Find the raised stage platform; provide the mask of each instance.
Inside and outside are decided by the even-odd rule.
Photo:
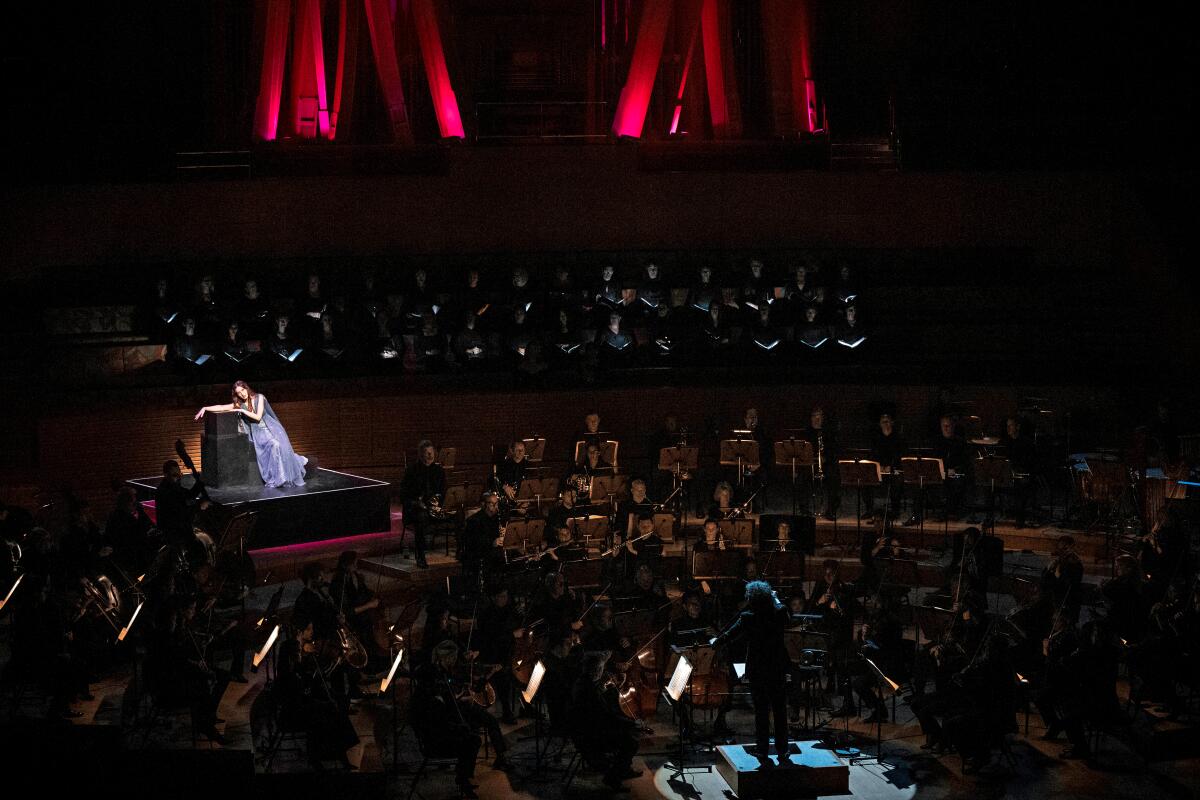
[[[270,488],[266,486],[209,488],[209,495],[214,502],[234,508],[238,512],[252,511],[258,515],[254,530],[248,545],[251,550],[365,534],[387,532],[391,529],[390,506],[390,483],[322,468],[301,487]],[[155,490],[161,478],[155,477],[129,479],[126,484],[134,487],[152,520],[154,516],[153,502]],[[190,475],[184,475],[183,486],[189,488],[195,483]]]

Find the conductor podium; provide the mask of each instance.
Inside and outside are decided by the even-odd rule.
[[[202,436],[201,451],[204,481],[209,487],[218,488],[263,486],[258,468],[254,447],[247,434],[241,427],[238,412],[209,412],[204,415],[205,428]]]
[[[830,750],[817,747],[818,741],[789,742],[789,761],[781,763],[773,748],[769,756],[772,766],[766,767],[758,760],[755,745],[724,745],[717,748],[720,759],[716,764],[717,770],[739,798],[763,798],[767,800],[790,800],[794,798],[849,794],[849,767]]]

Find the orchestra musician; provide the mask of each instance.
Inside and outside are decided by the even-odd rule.
[[[170,599],[165,617],[154,629],[148,645],[146,668],[147,689],[164,708],[184,703],[190,705],[193,721],[197,731],[211,741],[223,744],[225,739],[216,729],[218,705],[229,683],[228,673],[209,664],[191,626],[196,612],[195,597],[176,594]]]
[[[479,613],[475,638],[478,648],[480,664],[501,665],[501,669],[493,674],[490,680],[500,702],[502,713],[501,721],[505,724],[516,724],[517,719],[514,713],[513,697],[516,686],[510,668],[515,648],[515,641],[523,636],[525,632],[512,606],[508,587],[500,583],[493,585],[490,594],[491,603]]]
[[[655,507],[649,498],[646,480],[640,477],[634,477],[630,483],[630,496],[618,506],[614,531],[627,536],[633,534],[641,515],[645,513],[653,513]]]
[[[1042,595],[1049,598],[1055,607],[1073,622],[1078,620],[1081,601],[1080,590],[1083,574],[1083,564],[1074,550],[1074,538],[1065,534],[1058,538],[1052,558],[1042,573],[1039,588]]]
[[[693,548],[693,552],[711,552],[724,551],[730,547],[722,533],[717,519],[710,517],[705,519],[703,526],[703,537],[697,541]]]
[[[436,756],[453,756],[457,757],[456,780],[461,796],[468,798],[477,798],[476,785],[472,782],[477,755],[482,743],[466,713],[467,704],[460,702],[451,684],[453,673],[458,660],[459,648],[454,642],[443,642],[434,649],[430,660],[419,665],[414,672],[414,682],[416,689],[412,694],[412,724],[420,739],[423,752]]]
[[[1036,447],[1032,437],[1026,433],[1022,420],[1016,416],[1009,416],[1006,420],[1006,428],[999,447],[999,452],[1008,459],[1013,478],[1013,484],[1010,491],[1014,506],[1013,512],[1016,527],[1021,528],[1025,526],[1028,509],[1036,500],[1036,478],[1037,458]]]
[[[572,688],[568,716],[568,724],[571,738],[590,763],[607,763],[603,781],[610,789],[619,790],[625,780],[638,777],[643,773],[632,768],[632,760],[637,752],[637,724],[619,709],[614,693],[605,691],[605,665],[609,656],[607,652],[588,652],[583,657],[580,672]]]
[[[956,519],[960,517],[965,499],[970,495],[972,483],[972,454],[964,438],[959,434],[952,416],[946,414],[939,417],[939,435],[933,447],[933,457],[942,459],[945,478],[943,485],[944,504],[943,513],[947,518]]]
[[[823,496],[823,517],[833,522],[840,507],[840,474],[838,466],[840,451],[835,432],[827,426],[824,409],[819,405],[813,407],[810,413],[809,423],[803,434],[803,439],[811,445],[815,462],[811,478],[821,485]]]
[[[418,460],[407,468],[401,482],[400,488],[404,504],[404,519],[413,522],[416,563],[418,568],[427,568],[425,553],[426,539],[434,517],[439,511],[446,492],[446,471],[436,460],[436,450],[432,442],[426,439],[418,444]]]
[[[788,742],[789,736],[785,684],[790,662],[784,643],[784,632],[790,624],[789,614],[766,581],[752,581],[745,589],[746,607],[726,631],[710,640],[710,646],[719,647],[744,636],[747,642],[746,671],[750,684],[755,717],[756,754],[761,763],[769,763],[770,722],[773,715],[776,753],[781,764],[788,762]]]
[[[584,624],[579,618],[579,599],[573,590],[568,587],[564,576],[560,571],[548,573],[544,576],[542,590],[533,605],[533,618],[545,620],[551,630],[569,630],[577,632],[583,628]]]
[[[279,724],[286,730],[304,730],[308,760],[313,767],[319,769],[321,761],[336,760],[347,770],[353,768],[347,757],[347,750],[360,741],[347,713],[338,708],[331,694],[330,688],[314,656],[313,620],[294,616],[290,636],[281,643],[275,680],[271,690],[277,708]]]
[[[526,476],[528,462],[525,441],[515,440],[509,445],[506,456],[496,469],[496,490],[501,493],[504,504],[510,508],[514,506]]]
[[[163,463],[163,478],[155,491],[156,524],[169,544],[186,544],[193,539],[192,519],[196,511],[208,508],[209,504],[204,485],[198,482],[190,489],[184,489],[181,483],[182,473],[178,461],[171,459]]]
[[[504,525],[500,515],[500,496],[492,490],[484,493],[480,510],[468,519],[464,528],[460,557],[464,583],[473,590],[484,581],[498,578],[505,562],[504,541]]]
[[[597,441],[588,440],[580,460],[572,466],[562,485],[576,487],[580,502],[588,502],[590,498],[592,480],[598,475],[613,475],[613,467],[601,457],[601,446]]]
[[[619,672],[624,670],[623,662],[629,658],[633,645],[630,640],[619,633],[615,626],[612,606],[608,603],[597,603],[589,618],[586,631],[582,637],[582,644],[585,651],[607,651],[612,653],[615,661],[612,665],[613,670]]]
[[[884,513],[883,509],[875,508],[875,492],[884,493],[884,502],[888,519],[898,516],[897,511],[903,499],[904,484],[900,471],[902,457],[908,453],[907,445],[897,430],[893,414],[886,411],[879,415],[878,428],[873,435],[870,450],[870,460],[879,463],[883,478],[883,485],[877,489],[872,486],[863,496],[870,495],[870,501],[865,501],[871,510],[867,516],[874,518]]]
[[[358,554],[354,551],[344,551],[340,555],[329,586],[329,594],[333,603],[357,637],[371,650],[377,667],[380,658],[386,657],[387,653],[379,653],[377,648],[372,647],[374,640],[374,619],[370,612],[380,608],[380,600],[367,585],[365,580],[358,570]]]

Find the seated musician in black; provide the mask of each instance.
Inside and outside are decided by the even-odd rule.
[[[725,551],[731,547],[721,531],[717,519],[710,517],[704,520],[702,538],[697,541],[693,548],[694,553]]]
[[[374,642],[374,621],[369,612],[379,608],[380,600],[369,587],[358,569],[358,554],[354,551],[344,551],[340,555],[329,586],[329,597],[352,631],[359,639],[372,657],[373,664],[368,665],[368,671],[377,671],[385,666],[381,661],[387,657],[387,653],[379,651]]]
[[[505,459],[496,467],[496,490],[502,494],[503,502],[509,506],[514,506],[525,478],[528,465],[525,442],[518,440],[509,445]]]
[[[453,756],[457,757],[456,780],[460,793],[466,798],[478,798],[473,782],[475,763],[482,741],[475,732],[475,725],[464,712],[467,705],[459,701],[450,683],[458,658],[458,646],[451,642],[444,642],[435,649],[430,660],[418,666],[414,672],[414,683],[416,690],[412,694],[412,726],[417,734],[422,752],[427,755],[439,757]]]
[[[975,657],[953,677],[952,682],[959,690],[961,701],[943,711],[942,740],[962,756],[964,775],[976,772],[987,763],[992,745],[998,739],[1010,733],[1016,733],[1014,668],[1010,657],[1011,649],[1007,635],[993,635],[984,638]]]
[[[1104,599],[1108,619],[1115,635],[1131,644],[1139,642],[1145,634],[1149,609],[1147,586],[1136,559],[1132,555],[1124,554],[1115,559],[1116,576],[1103,582],[1100,587],[1100,593]]]
[[[585,651],[606,651],[612,654],[610,669],[618,673],[623,673],[626,668],[625,662],[630,659],[633,644],[629,639],[621,635],[614,625],[613,607],[608,603],[597,603],[588,618],[586,627],[582,636],[582,645]]]
[[[734,491],[732,485],[727,481],[719,481],[714,488],[712,502],[700,509],[699,513],[707,518],[718,520],[732,519],[736,516],[739,509],[734,503]]]
[[[304,730],[308,760],[314,768],[320,769],[320,761],[338,761],[345,769],[352,769],[346,751],[360,741],[347,713],[339,709],[331,694],[329,685],[320,673],[321,667],[312,654],[314,650],[312,621],[293,615],[292,634],[280,644],[276,677],[272,687],[273,698],[277,706],[282,730]]]
[[[633,534],[641,515],[645,513],[653,513],[654,505],[649,498],[647,491],[647,483],[642,477],[636,477],[630,483],[630,497],[619,504],[614,532],[626,536]]]
[[[505,560],[503,542],[504,528],[500,513],[500,499],[496,492],[485,492],[480,510],[466,520],[459,556],[462,566],[462,576],[465,583],[473,591],[484,582],[499,578]]]
[[[586,556],[586,549],[584,543],[574,539],[570,521],[586,514],[582,510],[578,509],[575,504],[577,493],[573,486],[565,486],[560,493],[558,502],[547,512],[544,539],[545,546],[549,551],[543,557],[543,568],[558,570],[559,562],[583,560]]]
[[[969,496],[971,486],[973,457],[966,440],[957,432],[953,417],[943,414],[939,420],[939,436],[933,448],[933,457],[942,459],[945,476],[943,491],[945,502],[943,512],[947,518],[954,519],[960,518],[964,502]]]
[[[293,605],[293,616],[310,621],[313,626],[313,639],[317,642],[323,642],[335,636],[338,623],[336,610],[326,592],[325,572],[323,566],[318,562],[309,562],[302,567],[301,572],[302,588]]]
[[[718,633],[709,614],[705,612],[702,595],[698,591],[690,590],[683,595],[682,602],[685,613],[670,623],[668,644],[673,647],[689,647],[706,643]]]
[[[878,429],[873,435],[869,459],[879,463],[882,474],[882,484],[879,488],[872,487],[864,493],[864,501],[870,510],[868,516],[872,518],[884,513],[884,508],[877,508],[876,494],[881,495],[889,519],[898,516],[897,510],[903,501],[904,485],[900,473],[901,459],[908,451],[902,435],[897,431],[893,415],[887,411],[879,415]]]
[[[555,629],[551,627],[548,633],[548,646],[541,659],[546,670],[538,697],[545,703],[551,731],[562,734],[569,730],[569,713],[572,706],[572,688],[579,672],[579,661],[583,652],[575,646],[575,632],[568,628]]]
[[[505,724],[516,724],[517,720],[514,714],[514,697],[515,685],[511,669],[516,640],[526,633],[510,603],[509,589],[502,582],[493,586],[490,593],[491,601],[479,614],[474,640],[478,648],[478,661],[481,666],[499,665],[500,669],[494,672],[490,680],[500,702],[502,713],[501,721]]]
[[[401,493],[404,504],[404,519],[413,522],[416,565],[420,568],[427,567],[425,552],[426,537],[433,521],[433,517],[445,496],[446,490],[446,477],[444,468],[436,460],[436,450],[430,440],[422,440],[418,445],[419,460],[408,466],[401,482]]]
[[[138,501],[135,490],[130,486],[124,486],[118,492],[114,509],[107,519],[104,529],[104,541],[113,548],[113,557],[129,574],[139,575],[144,573],[150,561],[152,553],[147,535],[151,527],[150,522]]]
[[[887,676],[895,680],[900,680],[907,661],[903,643],[903,626],[895,610],[895,600],[887,594],[877,594],[875,608],[868,617],[861,635],[859,654],[865,659],[869,659]],[[872,712],[863,721],[869,725],[880,720],[887,721],[888,713],[876,674],[864,662],[852,667],[850,685],[843,706],[836,716],[856,713],[853,693],[857,693],[862,705],[871,708]]]
[[[1013,515],[1017,528],[1024,527],[1029,507],[1036,502],[1036,483],[1037,461],[1036,447],[1032,437],[1026,434],[1024,425],[1019,417],[1011,416],[1006,421],[1005,434],[1001,437],[1000,452],[1008,459],[1013,478],[1013,484],[1010,492],[1013,504]]]
[[[223,744],[225,738],[216,730],[217,708],[229,682],[228,673],[207,663],[202,645],[190,627],[196,612],[196,602],[192,596],[176,595],[170,599],[166,616],[152,633],[147,653],[146,674],[147,688],[158,703],[167,708],[182,704],[190,705],[194,725],[199,732],[211,741]]]
[[[653,515],[647,512],[640,515],[635,529],[631,537],[623,539],[618,535],[614,537],[614,548],[620,548],[614,553],[628,563],[648,563],[653,567],[661,556],[663,548],[663,540],[656,534]]]
[[[579,618],[581,609],[579,599],[573,590],[567,587],[565,578],[561,572],[551,572],[544,576],[542,589],[532,605],[532,618],[545,620],[551,630],[564,630],[578,631],[583,628],[583,623]]]
[[[660,613],[664,612],[668,602],[665,591],[662,586],[655,578],[652,568],[647,564],[641,564],[636,568],[631,594],[633,598],[634,606],[637,610],[652,610]]]
[[[836,686],[839,665],[851,643],[853,619],[853,598],[851,588],[840,577],[840,561],[829,559],[824,562],[823,577],[815,583],[808,600],[807,613],[821,616],[820,629],[829,636],[829,684]]]
[[[1083,575],[1083,564],[1075,552],[1073,536],[1062,535],[1057,540],[1052,558],[1043,571],[1040,580],[1039,591],[1045,596],[1073,622],[1078,619],[1081,600],[1080,592]]]
[[[981,645],[987,628],[986,613],[986,599],[965,590],[952,608],[953,616],[948,628],[939,641],[927,643],[923,649],[917,653],[912,680],[913,694],[908,701],[927,740],[921,748],[943,753],[948,743],[943,736],[943,727],[940,720],[954,714],[969,701],[962,689],[962,685],[952,680],[970,661]],[[927,694],[924,689],[931,677],[934,682],[935,692]]]
[[[613,475],[613,466],[603,459],[599,442],[589,441],[579,461],[572,466],[561,485],[573,485],[580,491],[579,499],[584,502],[589,501],[592,481],[597,476]]]
[[[603,782],[612,790],[620,789],[623,781],[641,776],[641,771],[632,769],[632,760],[638,748],[635,722],[620,711],[614,694],[604,692],[604,680],[606,653],[592,653],[585,654],[579,676],[572,687],[568,718],[568,727],[572,740],[588,763],[597,764],[607,762]]]

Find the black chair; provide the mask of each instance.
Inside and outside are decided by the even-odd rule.
[[[457,766],[458,760],[457,755],[441,755],[433,752],[418,725],[410,724],[416,740],[421,760],[417,770],[414,774],[408,795],[406,800],[412,800],[415,794],[424,800],[424,796],[418,790],[418,786],[429,767],[433,766],[444,769],[448,768],[453,769]]]

